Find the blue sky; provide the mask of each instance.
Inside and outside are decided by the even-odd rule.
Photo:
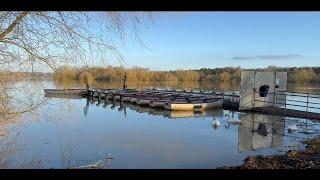
[[[270,65],[291,67],[296,66],[320,66],[320,12],[155,12],[154,22],[154,26],[143,31],[143,39],[148,48],[143,48],[131,39],[126,42],[126,50],[122,51],[125,58],[125,67],[139,66],[156,70],[164,70],[187,69],[209,68],[233,66],[240,66],[244,68],[253,68],[266,67]]]

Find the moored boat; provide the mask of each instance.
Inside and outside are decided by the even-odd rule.
[[[159,107],[164,108],[165,103],[170,101],[170,99],[165,99],[167,100],[163,99],[158,99],[160,100],[152,100],[149,102],[149,106],[152,107]]]
[[[221,108],[223,101],[223,99],[206,99],[201,101],[200,101],[178,102],[166,102],[164,106],[165,109],[178,111],[181,110],[200,110],[217,108]]]
[[[75,94],[82,95],[87,93],[87,90],[85,89],[44,89],[44,92],[47,94]]]

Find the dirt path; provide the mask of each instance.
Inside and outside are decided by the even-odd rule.
[[[260,155],[256,156],[250,156],[246,157],[243,164],[239,166],[226,166],[216,168],[218,169],[305,169],[309,168],[314,169],[320,169],[320,138],[311,139],[303,141],[303,143],[307,144],[305,150],[289,150],[286,154],[282,155],[272,155],[264,156]]]

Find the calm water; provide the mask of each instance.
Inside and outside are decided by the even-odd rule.
[[[57,86],[51,82],[18,83],[17,86],[36,88],[39,93],[26,97],[22,93],[20,98],[26,101],[38,102],[46,98],[45,103],[41,105],[32,113],[26,114],[14,121],[5,125],[7,134],[0,139],[0,167],[7,168],[67,168],[95,163],[102,159],[106,168],[213,168],[226,165],[238,165],[242,163],[244,158],[249,155],[283,153],[289,149],[303,147],[300,141],[306,138],[318,136],[320,132],[320,126],[319,121],[239,112],[220,109],[195,114],[191,112],[173,112],[134,105],[127,103],[100,102],[83,99],[73,99],[47,98],[43,97],[43,87],[50,88]],[[223,116],[231,112],[233,117],[241,119],[244,124],[228,126]],[[291,134],[287,132],[287,127],[292,124],[297,124],[298,131]],[[214,118],[219,118],[221,126],[216,129],[211,125]],[[319,86],[315,85],[306,91],[317,93],[320,91]],[[261,124],[267,128],[267,134],[256,131]],[[289,85],[288,90],[297,91],[299,86]],[[228,84],[229,89],[238,89],[237,85]],[[198,88],[202,86],[198,84],[189,85],[187,86]],[[299,89],[303,92],[307,89]]]

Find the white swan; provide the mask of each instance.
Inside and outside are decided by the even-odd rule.
[[[226,114],[225,117],[228,117],[227,122],[230,123],[238,124],[242,124],[242,121],[238,119],[234,118],[230,118],[232,117],[228,114]]]
[[[218,119],[216,118],[215,118],[212,123],[212,126],[220,126],[220,123]]]
[[[297,130],[297,126],[294,124],[295,125],[290,125],[288,128],[288,132],[290,133]]]

